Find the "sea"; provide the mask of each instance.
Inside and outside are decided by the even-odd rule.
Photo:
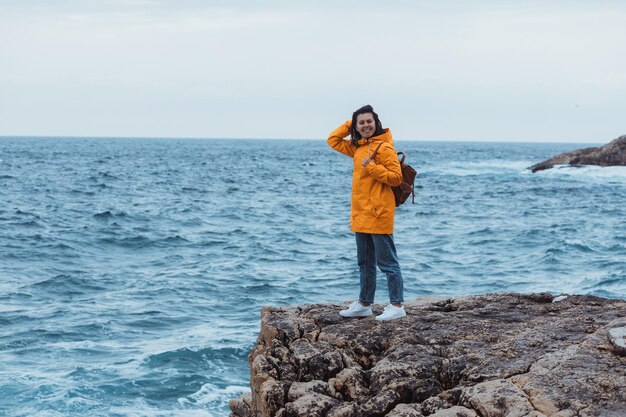
[[[331,150],[324,140],[240,140],[4,137],[0,139],[0,416],[228,416],[228,400],[250,391],[248,355],[258,336],[261,307],[347,302],[358,297],[358,274],[354,236],[349,230],[352,159]],[[586,145],[557,143],[422,142],[398,140],[396,146],[418,172],[414,200],[397,209],[394,235],[405,283],[405,300],[432,295],[455,296],[494,292],[549,292],[555,294],[583,294],[626,299],[626,167],[559,167],[533,174],[526,167],[556,154]],[[385,278],[380,272],[376,303],[388,302]]]

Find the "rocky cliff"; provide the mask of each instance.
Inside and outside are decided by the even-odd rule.
[[[498,416],[521,417],[626,416],[626,361],[624,345],[626,334],[626,301],[584,296],[554,297],[549,294],[491,294],[449,299],[422,299],[405,304],[407,317],[389,322],[376,322],[373,317],[345,319],[336,314],[342,306],[333,304],[307,305],[290,308],[263,308],[262,323],[257,343],[249,356],[252,394],[230,401],[231,417],[357,416],[422,417],[494,417]],[[381,313],[382,307],[376,306],[375,313]]]
[[[548,169],[558,165],[583,166],[586,165],[611,166],[622,166],[626,165],[626,135],[624,135],[601,147],[592,147],[580,149],[570,152],[563,153],[544,161],[527,168],[533,172]]]

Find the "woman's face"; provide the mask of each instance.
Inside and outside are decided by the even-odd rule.
[[[356,129],[363,139],[368,139],[373,136],[376,130],[375,122],[374,117],[372,113],[364,113],[358,115],[356,121]]]

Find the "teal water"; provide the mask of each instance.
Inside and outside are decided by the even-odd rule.
[[[261,306],[345,301],[359,294],[354,239],[348,228],[351,160],[329,149],[324,141],[29,138],[0,138],[0,416],[227,416],[227,400],[249,390],[247,355],[257,336]],[[532,174],[524,168],[557,153],[583,146],[568,144],[443,143],[397,142],[418,172],[416,204],[403,206],[397,211],[395,238],[405,279],[405,298],[431,294],[456,295],[500,291],[576,293],[626,299],[626,167],[561,168]],[[384,303],[387,296],[382,276],[376,302]]]

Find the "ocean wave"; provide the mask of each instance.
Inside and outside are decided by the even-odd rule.
[[[104,245],[130,249],[168,248],[189,243],[189,241],[180,235],[169,236],[161,238],[155,238],[142,235],[135,235],[137,236],[115,237],[103,237],[98,239],[99,244]],[[147,231],[147,228],[142,230]]]
[[[78,295],[90,293],[106,290],[106,287],[100,285],[94,280],[90,278],[84,277],[77,273],[73,273],[69,274],[59,274],[47,279],[35,283],[30,285],[29,288],[49,293],[61,295],[65,297],[69,297],[73,295]]]
[[[127,213],[123,211],[113,212],[109,210],[104,210],[106,211],[99,212],[93,215],[94,218],[103,220],[107,219],[120,218],[125,218],[129,217]]]
[[[19,216],[26,216],[33,217],[36,219],[40,219],[42,218],[38,215],[37,214],[26,211],[22,211],[21,209],[18,209],[14,211],[14,215]]]
[[[62,354],[69,355],[78,359],[82,357],[88,358],[94,363],[100,360],[112,358],[111,352],[115,349],[123,348],[124,347],[117,343],[109,343],[97,342],[90,340],[84,340],[68,341],[65,340],[51,343],[44,349],[48,352],[56,352],[56,354]],[[79,371],[80,367],[73,370],[67,374],[67,377],[80,377],[86,374],[85,370]],[[85,335],[81,335],[81,337],[86,337]]]
[[[72,194],[82,195],[91,196],[95,196],[96,194],[96,193],[92,191],[87,191],[78,189],[74,189],[69,192]]]
[[[220,409],[225,407],[231,398],[235,398],[245,393],[249,393],[250,389],[249,386],[239,385],[230,385],[223,387],[219,387],[213,384],[209,383],[203,385],[198,391],[188,396],[188,397],[179,399],[179,403],[184,407],[200,405],[210,406],[213,409]]]
[[[122,179],[118,176],[114,175],[109,172],[98,172],[99,177],[109,179],[115,180],[119,180]]]
[[[128,320],[124,321],[124,326],[130,328],[145,329],[151,331],[156,331],[159,329],[170,328],[184,324],[188,321],[188,317],[184,316],[172,317],[157,311],[156,313],[143,313],[152,316],[135,320]]]
[[[494,160],[488,160],[479,162],[455,161],[439,165],[435,165],[424,167],[419,170],[419,175],[447,175],[464,177],[465,176],[495,175],[512,174],[517,175],[525,173],[526,169],[531,163],[530,161],[516,161]]]
[[[603,181],[610,180],[617,184],[621,184],[626,183],[626,166],[609,166],[607,167],[586,165],[588,166],[575,167],[558,165],[551,169],[540,171],[535,174],[546,177],[567,177],[591,180],[599,180]]]
[[[577,251],[587,253],[596,251],[593,248],[586,244],[580,239],[565,239],[564,243],[568,249],[573,249]]]
[[[180,363],[179,369],[197,366],[199,369],[211,366],[208,362],[219,360],[227,360],[232,361],[246,358],[249,352],[248,349],[242,348],[225,347],[223,348],[206,348],[195,350],[187,348],[183,348],[173,351],[169,351],[149,356],[143,361],[142,366],[153,367],[160,367],[164,364],[168,364],[168,366],[174,366],[178,363]]]
[[[111,407],[110,412],[101,415],[103,416],[112,417],[223,417],[225,416],[223,408],[219,410],[199,409],[167,410],[146,404],[140,404],[125,406],[115,406]]]
[[[43,223],[39,221],[35,220],[25,220],[27,221],[23,221],[11,222],[11,225],[16,227],[31,228],[44,229],[45,227]]]

